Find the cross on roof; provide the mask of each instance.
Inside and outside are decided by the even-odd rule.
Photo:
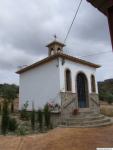
[[[54,36],[55,42],[57,38],[57,37],[56,33]]]

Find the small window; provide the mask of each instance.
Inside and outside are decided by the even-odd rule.
[[[65,73],[66,78],[65,76],[66,82],[66,91],[71,91],[72,90],[71,83],[71,72],[68,68]]]
[[[92,92],[96,92],[95,81],[95,76],[93,75],[91,75],[91,90]]]

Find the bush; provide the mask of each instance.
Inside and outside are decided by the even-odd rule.
[[[31,117],[31,124],[32,130],[35,130],[35,112],[34,108],[32,108]]]
[[[50,122],[50,112],[48,104],[46,104],[44,108],[44,113],[45,125],[48,129],[49,128],[51,123]]]
[[[113,102],[113,95],[111,93],[107,93],[106,96],[106,97],[108,104],[112,104]]]
[[[27,112],[28,105],[28,101],[26,101],[26,102],[23,106],[21,111],[20,112],[20,118],[23,120],[29,120],[30,117],[28,111]]]
[[[17,122],[15,118],[9,118],[9,126],[8,127],[9,131],[15,131],[16,130],[18,125],[17,126]]]
[[[41,109],[39,109],[38,112],[38,117],[39,127],[40,131],[42,131],[43,125],[43,113]]]
[[[5,100],[4,99],[2,113],[1,126],[1,131],[3,135],[5,135],[8,129],[9,123],[9,115],[8,106],[8,102]]]
[[[17,131],[17,135],[23,136],[27,134],[27,127],[26,127],[23,125],[19,125]]]
[[[106,93],[100,92],[99,95],[99,99],[102,101],[106,101]]]

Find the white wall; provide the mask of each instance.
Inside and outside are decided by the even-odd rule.
[[[65,78],[64,73],[67,68],[71,70],[72,84],[72,92],[75,93],[77,92],[76,84],[75,80],[78,72],[83,72],[86,76],[88,80],[88,83],[89,93],[91,93],[91,74],[94,74],[96,78],[96,69],[85,65],[80,64],[67,60],[65,60],[65,62],[62,66],[62,59],[60,58],[61,59],[56,59],[43,65],[41,65],[35,68],[25,72],[20,75],[20,87],[19,98],[20,96],[19,103],[19,110],[28,99],[29,103],[29,110],[32,109],[32,103],[34,103],[35,109],[42,108],[46,103],[52,101],[53,99],[56,103],[60,103],[61,102],[59,94],[60,94],[60,91],[65,92]],[[96,85],[96,93],[98,93],[98,89]]]
[[[91,74],[95,75],[95,79],[96,77],[96,69],[92,67],[80,64],[67,60],[66,59],[64,65],[62,65],[62,58],[60,58],[60,90],[63,92],[65,92],[65,77],[64,73],[66,69],[70,69],[71,73],[72,83],[72,91],[73,93],[77,93],[77,89],[76,85],[77,87],[75,80],[76,82],[76,77],[78,73],[79,72],[83,72],[86,76],[88,80],[88,83],[89,93],[91,93]],[[98,93],[97,82],[96,84],[96,93]]]
[[[32,107],[32,102],[34,103],[35,109],[41,108],[42,107],[48,102],[52,100],[55,100],[56,102],[60,102],[59,94],[60,88],[60,78],[59,73],[58,60],[56,59],[52,61],[40,66],[23,73],[20,76],[20,91],[19,98],[20,96],[19,105],[19,110],[28,99],[29,103],[29,108],[27,109],[31,109]]]

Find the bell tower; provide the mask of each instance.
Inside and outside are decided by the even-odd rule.
[[[63,47],[66,45],[60,42],[56,41],[56,38],[53,42],[49,43],[46,47],[48,47],[48,56],[54,55],[58,53],[63,53]]]

